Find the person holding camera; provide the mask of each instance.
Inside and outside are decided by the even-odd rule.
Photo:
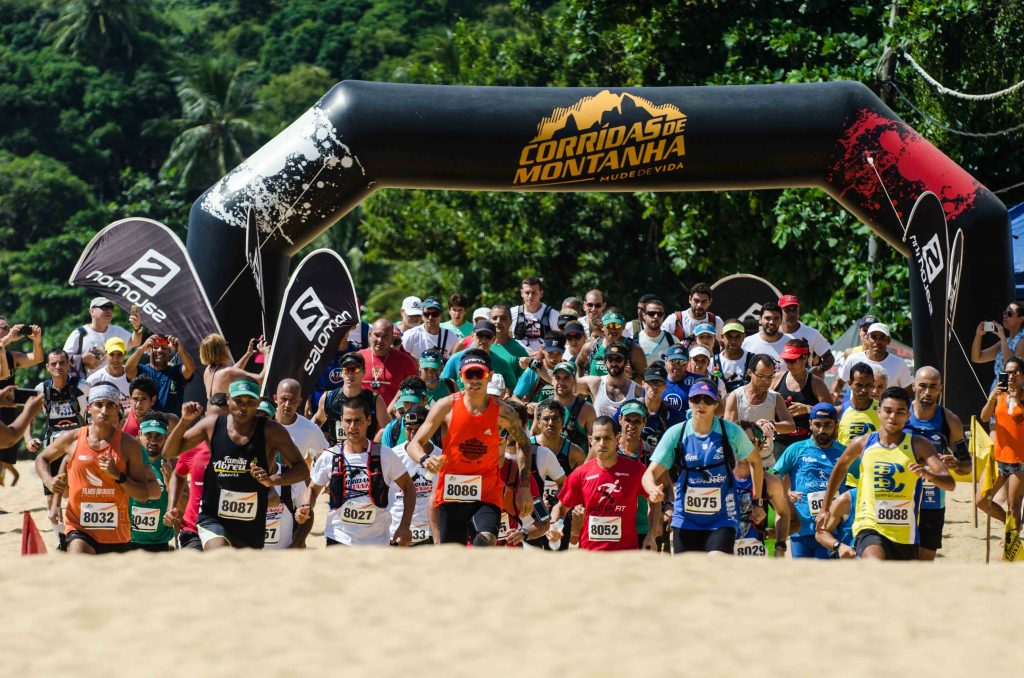
[[[975,363],[986,363],[994,360],[994,368],[995,378],[1004,371],[1006,362],[1012,357],[1024,358],[1024,344],[1021,340],[1024,336],[1024,305],[1017,302],[1011,302],[1003,312],[1002,322],[986,321],[979,322],[971,350],[971,361]],[[998,342],[984,349],[980,348],[984,335],[994,333],[998,337]],[[997,384],[994,378],[992,385],[994,389]]]
[[[995,519],[1006,522],[1006,512],[992,498],[1006,484],[1008,507],[1012,507],[1013,517],[1019,527],[1021,523],[1021,504],[1024,493],[1024,359],[1014,356],[1007,360],[1003,371],[997,378],[997,384],[991,393],[979,417],[983,421],[994,418],[994,453],[998,470],[998,476],[984,501],[978,501],[979,507]]]
[[[134,352],[125,365],[125,369],[129,380],[133,380],[141,374],[150,378],[156,383],[158,390],[156,410],[180,416],[183,402],[185,385],[191,380],[195,366],[193,360],[177,337],[154,334],[148,337],[140,349]],[[181,364],[171,365],[170,360],[174,351],[178,353]],[[146,365],[141,364],[142,355],[148,351],[150,356],[150,363]]]
[[[63,347],[69,357],[74,371],[84,379],[106,364],[105,344],[109,339],[118,338],[124,341],[128,349],[138,346],[142,343],[142,324],[137,311],[129,315],[129,321],[133,328],[132,332],[111,323],[115,304],[105,297],[95,297],[90,302],[90,323],[80,327],[70,333]]]

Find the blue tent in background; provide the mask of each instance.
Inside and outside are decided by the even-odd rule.
[[[1009,209],[1011,227],[1014,267],[1015,297],[1018,301],[1024,299],[1024,202]]]

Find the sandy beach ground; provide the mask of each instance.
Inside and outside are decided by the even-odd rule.
[[[646,553],[610,554],[524,552],[508,549],[469,551],[459,548],[323,550],[321,514],[306,551],[144,554],[79,559],[52,553],[53,534],[43,507],[41,487],[29,462],[20,462],[21,483],[0,489],[0,548],[0,587],[5,631],[0,637],[0,660],[5,675],[145,676],[290,675],[573,675],[596,676],[649,675],[983,675],[1017,668],[1024,611],[1017,588],[1024,579],[1024,570],[1003,563],[984,564],[984,520],[974,529],[969,484],[949,496],[944,548],[937,563],[794,562],[696,556],[670,557]],[[39,558],[19,556],[23,510],[31,510],[52,552]],[[993,532],[993,560],[999,558],[997,529]]]

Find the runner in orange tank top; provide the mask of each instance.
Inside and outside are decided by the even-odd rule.
[[[120,392],[117,386],[103,381],[92,387],[88,395],[88,410],[92,423],[87,426],[61,434],[36,458],[36,469],[44,484],[56,494],[68,491],[69,501],[65,520],[69,553],[98,554],[130,550],[131,521],[128,511],[128,496],[144,501],[160,497],[160,488],[152,472],[143,460],[141,447],[136,439],[120,432]],[[67,469],[54,478],[49,471],[49,463],[67,456]]]
[[[499,449],[503,432],[515,441],[521,478],[529,479],[532,446],[525,429],[512,408],[487,394],[486,387],[491,375],[489,353],[479,349],[469,349],[461,356],[460,369],[464,390],[437,401],[431,408],[426,420],[407,447],[407,453],[429,472],[438,474],[434,503],[436,508],[441,543],[471,543],[475,546],[494,546],[498,536],[503,487],[498,471],[506,459]],[[529,515],[533,507],[533,499],[527,479],[516,488],[515,501],[521,515]],[[423,446],[443,424],[446,428],[440,456],[428,456]]]

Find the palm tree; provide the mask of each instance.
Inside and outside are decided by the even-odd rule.
[[[70,52],[80,57],[93,60],[98,67],[104,69],[110,57],[119,54],[128,59],[132,56],[133,46],[140,31],[140,23],[150,11],[149,3],[145,0],[48,0],[47,5],[58,8],[59,16],[41,29],[44,39],[54,39],[53,45],[58,50]]]
[[[249,118],[258,108],[255,92],[254,62],[237,64],[229,60],[205,58],[190,62],[176,77],[176,90],[183,116],[170,122],[170,129],[176,134],[161,172],[175,174],[181,187],[189,190],[207,187],[245,159],[257,141],[259,128]],[[147,126],[146,131],[168,127],[165,122]]]

